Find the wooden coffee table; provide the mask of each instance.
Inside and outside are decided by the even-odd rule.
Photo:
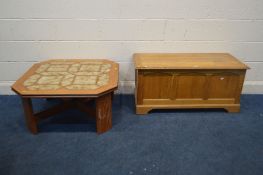
[[[34,134],[38,134],[38,130],[37,126],[38,122],[62,111],[72,108],[76,108],[86,113],[90,116],[96,116],[96,123],[97,133],[104,133],[112,127],[112,102],[114,91],[118,86],[118,64],[112,61],[107,60],[83,59],[69,59],[65,60],[59,59],[55,60],[49,60],[35,64],[20,78],[13,84],[12,89],[14,91],[21,96],[27,125],[28,129]],[[54,98],[61,99],[61,104],[50,108],[44,111],[36,113],[33,112],[32,98],[44,98],[49,99]],[[92,100],[95,100],[96,107],[93,110],[88,103]]]

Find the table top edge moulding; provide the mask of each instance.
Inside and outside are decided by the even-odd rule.
[[[134,55],[135,69],[191,69],[244,69],[251,69],[247,65],[243,63],[229,53],[135,53]]]
[[[23,75],[12,85],[12,90],[18,94],[24,97],[55,97],[57,96],[62,97],[66,96],[67,97],[90,97],[88,96],[94,97],[102,95],[106,93],[117,89],[118,85],[118,75],[119,67],[118,63],[109,60],[103,59],[50,59],[35,64]]]

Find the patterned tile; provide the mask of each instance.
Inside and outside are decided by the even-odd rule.
[[[30,90],[56,90],[60,89],[81,90],[92,90],[108,84],[109,80],[109,73],[111,68],[111,64],[100,61],[79,61],[81,60],[75,61],[59,61],[55,61],[40,65],[37,69],[34,74],[24,81],[23,85]]]

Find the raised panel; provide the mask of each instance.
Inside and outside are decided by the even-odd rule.
[[[197,75],[178,75],[176,78],[176,98],[180,99],[197,98],[203,98],[205,95],[206,77],[205,75],[201,75],[195,74]]]
[[[239,85],[239,76],[237,75],[224,74],[220,75],[211,75],[209,79],[208,98],[234,98],[236,97],[237,89]]]
[[[171,97],[171,90],[173,79],[173,78],[172,74],[163,72],[164,73],[155,72],[150,73],[144,74],[143,79],[143,99],[170,99]]]

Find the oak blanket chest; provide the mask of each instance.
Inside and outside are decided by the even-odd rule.
[[[228,53],[205,53],[185,54],[181,53],[177,54],[136,53],[134,54],[135,70],[135,86],[136,114],[146,114],[153,109],[194,108],[223,108],[230,112],[240,112],[240,96],[242,89],[246,71],[249,67]]]

